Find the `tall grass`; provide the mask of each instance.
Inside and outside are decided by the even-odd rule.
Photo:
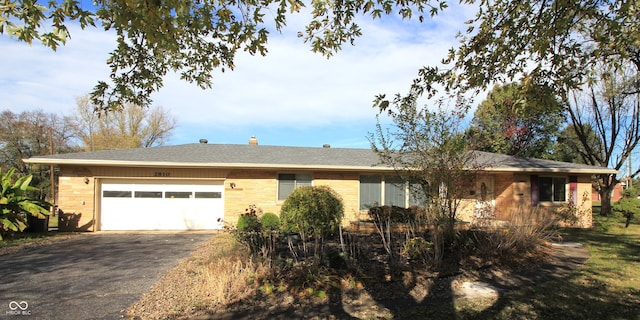
[[[464,244],[468,243],[466,248],[459,248],[471,255],[476,255],[491,260],[513,261],[515,257],[537,256],[540,251],[544,249],[544,245],[549,239],[557,234],[557,229],[558,219],[555,214],[535,208],[517,208],[509,215],[510,219],[499,224],[493,222],[477,223],[472,230],[458,236],[471,238],[458,241]],[[470,248],[468,242],[472,242]]]
[[[258,280],[265,278],[270,269],[260,262],[255,262],[250,259],[243,259],[237,256],[235,259],[231,258],[227,258],[219,259],[209,262],[204,269],[201,285],[201,290],[205,292],[211,303],[215,305],[223,305],[231,303],[250,296],[255,293],[255,286],[252,285]]]

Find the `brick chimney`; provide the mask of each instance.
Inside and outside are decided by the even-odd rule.
[[[251,145],[258,145],[258,141],[256,137],[255,136],[251,136],[248,142],[250,146]]]

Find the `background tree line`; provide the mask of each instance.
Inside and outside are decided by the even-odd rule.
[[[18,175],[32,174],[33,178],[31,184],[38,190],[32,197],[43,200],[51,200],[51,168],[37,165],[27,164],[21,160],[36,156],[76,152],[135,148],[159,146],[167,143],[176,125],[176,118],[165,109],[158,107],[143,108],[132,105],[126,105],[119,111],[98,113],[87,97],[78,97],[75,113],[68,115],[60,115],[39,110],[27,111],[17,113],[7,110],[1,111],[0,116],[3,120],[0,124],[0,167],[3,173],[14,167]]]
[[[489,93],[487,99],[479,104],[466,132],[470,145],[477,150],[518,156],[571,162],[603,167],[610,167],[620,171],[617,175],[594,175],[594,188],[602,200],[602,212],[607,215],[611,210],[611,195],[614,187],[624,179],[636,177],[640,171],[640,167],[629,161],[632,153],[637,149],[640,142],[640,102],[638,98],[638,73],[632,65],[601,65],[593,73],[592,78],[579,89],[571,90],[563,99],[562,94],[548,86],[537,84],[526,79],[521,82],[495,86]]]

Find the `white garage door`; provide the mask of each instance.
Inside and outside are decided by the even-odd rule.
[[[193,184],[183,184],[167,182],[122,183],[114,182],[106,182],[102,184],[101,207],[101,230],[191,230],[222,229],[224,208],[223,201],[224,182]]]

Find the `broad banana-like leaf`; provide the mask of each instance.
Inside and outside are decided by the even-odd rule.
[[[32,175],[26,175],[17,179],[14,185],[14,189],[21,191],[21,193],[27,190],[28,189],[33,177]]]
[[[2,218],[4,219],[0,220],[5,227],[5,228],[16,232],[19,231],[23,231],[26,227],[26,225],[23,221],[19,220],[14,220],[6,218]]]
[[[20,214],[28,214],[39,218],[43,218],[49,214],[48,207],[52,206],[49,203],[35,199],[30,198],[26,196],[26,192],[32,190],[38,190],[30,185],[33,178],[30,174],[17,179],[12,184],[12,178],[15,171],[13,167],[4,174],[0,171],[1,180],[0,213],[0,228],[10,231],[19,232],[23,231],[27,226]]]
[[[40,205],[40,204],[32,202],[25,202],[20,202],[19,206],[23,211],[27,212],[32,215],[39,218],[45,218],[46,215],[49,215],[49,210]]]

